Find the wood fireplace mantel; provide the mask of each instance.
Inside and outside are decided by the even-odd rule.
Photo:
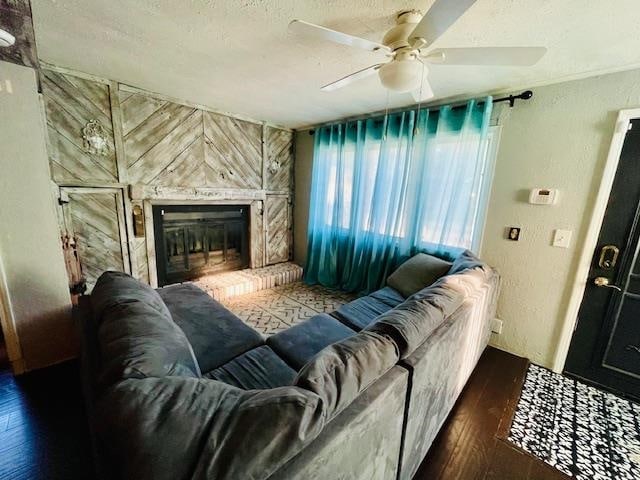
[[[151,200],[197,201],[204,200],[224,200],[243,201],[266,200],[266,190],[240,189],[202,187],[175,187],[144,185],[131,185],[129,188],[129,194],[132,201]]]

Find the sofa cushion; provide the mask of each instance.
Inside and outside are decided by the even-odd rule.
[[[451,263],[436,257],[422,253],[419,253],[414,256],[399,266],[387,279],[387,284],[396,290],[405,297],[408,297],[431,284],[444,275],[449,271],[452,265]]]
[[[91,295],[92,308],[98,324],[98,342],[102,361],[99,384],[110,384],[119,379],[174,376],[185,376],[200,377],[200,371],[189,342],[180,327],[174,323],[169,312],[156,292],[127,274],[116,272],[105,272],[97,281]]]
[[[308,362],[315,355],[329,345],[355,334],[355,332],[327,314],[320,314],[272,336],[267,339],[267,344],[294,369],[298,370]]]
[[[382,302],[392,307],[395,307],[404,301],[405,299],[398,291],[388,286],[385,287],[370,294],[369,297],[373,298]]]
[[[408,356],[429,337],[438,326],[443,322],[445,317],[440,309],[426,301],[409,300],[394,309],[382,315],[365,330],[387,335],[393,338],[398,347],[402,360]]]
[[[253,348],[264,344],[262,336],[202,290],[193,284],[187,283],[162,288],[157,291],[168,308],[175,322],[183,329],[193,348],[196,357],[203,372],[208,372],[222,365]]]
[[[331,419],[350,404],[358,395],[395,365],[399,359],[399,355],[395,342],[385,335],[370,331],[364,331],[326,347],[302,368],[295,380],[295,385],[311,391],[318,395],[323,401],[327,419]]]
[[[486,264],[475,255],[475,254],[468,250],[465,250],[455,259],[448,273],[453,274],[461,272],[465,270],[483,266]]]
[[[441,310],[445,317],[449,316],[462,304],[465,295],[458,286],[460,274],[444,276],[430,286],[423,289],[411,296],[408,300],[426,301]]]
[[[391,305],[369,295],[370,296],[361,297],[341,306],[332,314],[346,325],[354,330],[359,331],[367,326],[377,317],[393,308]]]
[[[101,275],[95,285],[91,295],[91,306],[98,323],[101,322],[103,313],[108,308],[126,303],[140,303],[149,307],[149,311],[153,310],[160,315],[170,318],[171,316],[167,307],[158,293],[148,285],[141,282],[126,273],[114,271],[107,271]]]
[[[401,358],[405,358],[412,354],[421,344],[425,342],[436,329],[462,305],[465,297],[457,285],[457,281],[451,278],[457,275],[449,275],[439,279],[432,285],[421,290],[410,297],[404,302],[392,310],[378,317],[374,323],[369,326],[367,330],[388,334],[395,340],[399,347]]]
[[[226,480],[267,478],[313,440],[322,430],[325,420],[322,401],[318,396],[306,390],[290,386],[273,389],[245,391],[218,381],[204,379],[169,377],[162,379],[125,380],[108,389],[96,405],[94,428],[101,457],[100,464],[104,469],[100,478],[148,480],[207,479]]]
[[[290,367],[268,346],[264,345],[250,350],[220,367],[205,374],[204,377],[220,381],[245,390],[275,388],[292,384],[297,372]]]

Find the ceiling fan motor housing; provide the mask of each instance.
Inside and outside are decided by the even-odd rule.
[[[422,17],[421,11],[416,10],[412,10],[399,13],[396,19],[397,25],[390,29],[383,38],[382,43],[393,50],[405,47],[409,47],[408,37],[414,30]]]

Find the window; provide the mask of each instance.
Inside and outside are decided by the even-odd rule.
[[[467,149],[470,157],[476,154],[479,135],[468,139],[468,145],[462,144],[457,136],[439,138],[432,148],[434,154],[430,160],[427,181],[433,188],[427,188],[422,200],[422,217],[417,220],[420,225],[417,240],[418,246],[426,249],[434,245],[445,245],[451,247],[479,250],[483,231],[500,134],[500,127],[491,127],[480,146],[479,158],[463,158],[460,170],[453,173],[446,163]],[[324,159],[331,165],[328,176],[325,216],[325,227],[336,226],[346,231],[355,228],[363,232],[405,238],[414,214],[405,207],[395,222],[375,221],[375,218],[388,218],[387,211],[394,202],[382,202],[374,208],[376,183],[383,180],[378,178],[381,142],[368,144],[363,157],[364,166],[359,183],[354,177],[356,149],[353,145],[347,146],[340,152],[333,150]],[[396,172],[403,167],[399,164],[405,152],[392,150],[386,170]],[[460,206],[444,200],[442,187],[457,190],[462,197]],[[399,150],[406,148],[400,141],[388,148]],[[447,223],[443,217],[458,217],[456,221]],[[455,209],[464,210],[464,215],[456,215]],[[389,183],[389,191],[395,187]],[[357,184],[359,191],[353,189]]]
[[[443,107],[436,109],[411,109],[382,116],[322,126],[315,131],[314,162],[309,213],[308,250],[305,277],[307,281],[351,291],[371,291],[382,286],[388,275],[400,262],[419,251],[445,256],[455,255],[454,249],[465,248],[479,249],[495,156],[498,132],[489,128],[492,101],[487,98],[479,101],[471,100],[464,105]]]

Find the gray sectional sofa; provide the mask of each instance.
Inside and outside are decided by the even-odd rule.
[[[412,478],[488,342],[499,284],[497,272],[466,251],[453,262],[444,276],[407,297],[389,286],[343,306],[331,314],[321,314],[266,339],[191,283],[154,290],[123,273],[107,272],[99,279],[90,297],[82,297],[75,314],[82,328],[84,381],[99,476],[110,479],[381,479]]]

